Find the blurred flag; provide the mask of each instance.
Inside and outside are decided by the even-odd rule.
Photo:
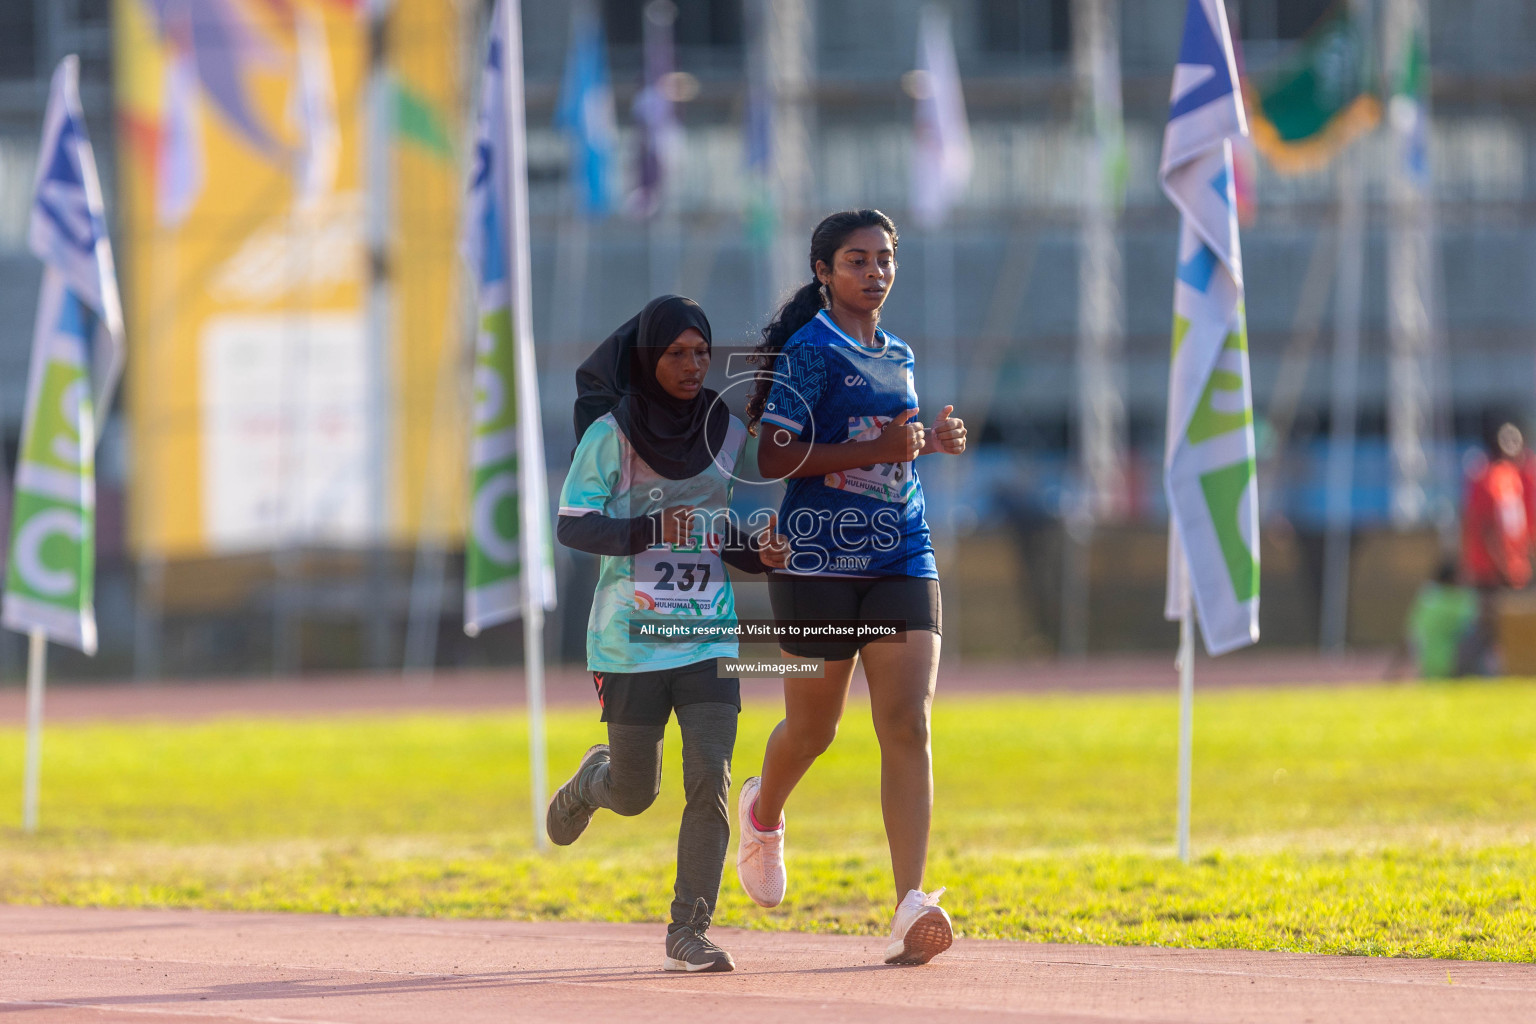
[[[1371,91],[1369,44],[1347,3],[1338,3],[1312,28],[1289,61],[1250,90],[1254,144],[1279,172],[1297,175],[1322,168],[1355,139],[1372,129],[1380,118],[1380,104]]]
[[[677,11],[673,0],[652,0],[644,6],[644,86],[635,98],[633,109],[639,133],[637,188],[630,198],[631,209],[640,216],[649,217],[655,214],[661,205],[668,176],[680,141],[681,130],[669,90],[671,77],[675,70],[674,47],[674,27]]]
[[[589,217],[605,217],[612,209],[612,169],[616,138],[616,123],[613,94],[609,78],[602,25],[596,11],[588,0],[577,0],[572,5],[572,31],[556,123],[568,133],[572,155],[572,173],[582,209]]]
[[[295,8],[297,52],[297,71],[293,107],[300,137],[296,179],[296,200],[301,209],[313,208],[333,188],[337,172],[341,145],[338,127],[330,50],[321,17],[308,7]]]
[[[504,32],[503,4],[513,3],[512,18],[519,17],[515,0],[498,0],[481,91],[473,172],[464,217],[461,248],[478,284],[478,328],[474,375],[474,420],[471,447],[470,521],[466,543],[465,629],[471,636],[489,626],[518,617],[523,607],[524,552],[539,552],[541,563],[528,583],[534,600],[546,609],[555,607],[555,586],[539,396],[531,326],[524,91],[520,48],[511,53]]]
[[[45,265],[34,336],[24,422],[16,472],[12,533],[3,604],[4,627],[23,632],[40,631],[52,640],[94,655],[98,643],[93,603],[95,506],[94,453],[100,420],[109,406],[123,365],[123,321],[100,184],[79,101],[77,57],[64,57],[53,77],[45,120],[29,228],[29,246]]]
[[[768,48],[768,0],[745,0],[744,24],[747,43],[746,54],[745,164],[748,182],[748,194],[746,216],[748,235],[754,245],[765,250],[772,245],[776,221],[772,183],[772,140],[774,109],[774,91],[769,69]]]
[[[257,67],[277,67],[281,62],[278,54],[235,0],[140,0],[158,22],[162,36],[173,35],[181,10],[195,10],[195,16],[187,20],[191,30],[191,52],[198,79],[210,100],[231,127],[263,155],[275,159],[283,150],[261,119],[251,95],[250,80]]]
[[[913,215],[921,227],[932,228],[943,222],[952,204],[969,182],[974,158],[948,14],[935,3],[923,7],[920,17],[916,73],[909,79],[911,92],[916,100],[911,177]]]
[[[156,213],[161,225],[179,226],[187,217],[204,187],[206,175],[193,42],[190,0],[183,0],[178,7],[167,11],[166,39],[172,53],[165,62],[162,83],[162,124],[157,152],[156,181]]]
[[[1232,173],[1231,140],[1247,133],[1222,0],[1189,0],[1180,56],[1174,71],[1170,115],[1165,134],[1160,173],[1163,190],[1181,214],[1165,460],[1165,487],[1170,510],[1170,546],[1166,617],[1181,620],[1188,605],[1185,586],[1189,585],[1208,653],[1218,655],[1258,641],[1259,574],[1255,449],[1241,258]]]
[[[420,147],[427,152],[446,161],[454,160],[455,151],[449,128],[440,112],[429,99],[407,83],[398,81],[394,83],[395,95],[395,129],[400,139]]]
[[[1428,69],[1422,28],[1416,22],[1406,42],[1406,51],[1402,56],[1389,107],[1389,115],[1399,137],[1401,149],[1398,155],[1402,163],[1406,179],[1418,189],[1427,189],[1430,181],[1427,140],[1428,128]]]

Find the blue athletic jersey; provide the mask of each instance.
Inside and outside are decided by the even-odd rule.
[[[929,532],[924,516],[924,497],[915,462],[868,465],[822,476],[789,478],[779,517],[779,531],[789,537],[793,553],[788,569],[799,574],[854,576],[903,575],[938,578]],[[886,331],[876,330],[877,347],[867,347],[840,330],[824,311],[789,339],[772,367],[774,380],[762,417],[764,438],[783,428],[800,441],[827,445],[875,438],[902,411],[918,407],[910,347]]]

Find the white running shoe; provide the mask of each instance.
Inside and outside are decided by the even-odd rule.
[[[737,814],[739,826],[738,875],[744,890],[755,903],[766,908],[777,907],[783,900],[787,884],[787,875],[784,860],[784,823],[781,817],[778,829],[763,832],[753,825],[751,813],[761,787],[761,777],[751,777],[744,783],[738,796]]]
[[[884,963],[896,965],[923,965],[950,947],[953,941],[953,932],[950,919],[946,911],[937,904],[944,891],[942,887],[931,893],[910,890],[898,906]]]

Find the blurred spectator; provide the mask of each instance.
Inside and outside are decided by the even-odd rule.
[[[1478,617],[1478,603],[1475,591],[1457,582],[1457,567],[1453,558],[1441,562],[1434,578],[1425,582],[1418,591],[1409,614],[1406,639],[1413,658],[1418,678],[1445,679],[1469,674],[1474,653],[1469,645]]]
[[[1464,580],[1479,590],[1479,615],[1471,649],[1476,670],[1489,673],[1497,670],[1495,639],[1500,595],[1507,590],[1524,588],[1531,580],[1532,541],[1528,516],[1525,449],[1520,431],[1511,423],[1506,422],[1490,427],[1485,436],[1486,459],[1471,473],[1462,520],[1462,552]]]

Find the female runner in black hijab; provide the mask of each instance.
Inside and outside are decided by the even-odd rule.
[[[664,728],[674,712],[682,732],[686,804],[679,833],[677,872],[663,968],[678,971],[732,970],[732,957],[705,937],[717,900],[729,838],[728,793],[740,698],[739,679],[718,677],[716,658],[736,658],[734,599],[723,562],[752,573],[783,566],[788,547],[772,528],[749,539],[731,525],[729,508],[733,471],[747,436],[745,428],[703,383],[711,358],[711,328],[700,306],[685,297],[665,296],[654,300],[610,336],[579,368],[575,423],[579,443],[561,494],[557,536],[567,546],[603,556],[589,624],[587,654],[610,742],[592,747],[549,804],[546,825],[552,842],[568,846],[584,831],[598,807],[633,816],[648,808],[659,792]],[[682,642],[654,642],[680,627],[691,630]]]

